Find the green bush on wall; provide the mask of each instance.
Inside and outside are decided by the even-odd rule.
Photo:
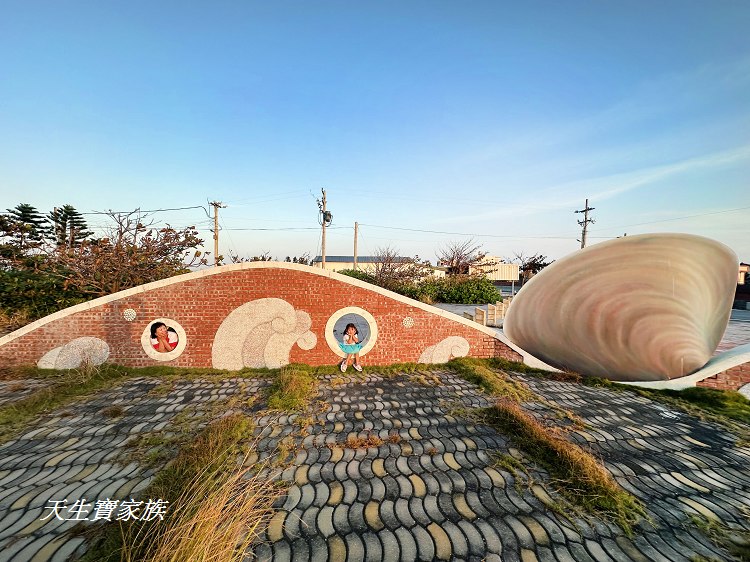
[[[418,283],[403,283],[394,287],[390,286],[386,288],[408,297],[428,303],[437,302],[456,304],[477,304],[494,303],[502,300],[502,296],[490,280],[484,277],[464,275],[457,275],[441,278],[431,278]],[[343,270],[339,273],[376,285],[374,277],[359,270]]]

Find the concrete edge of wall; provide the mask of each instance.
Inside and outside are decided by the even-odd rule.
[[[470,327],[498,339],[498,334],[492,329],[455,314],[421,302],[366,282],[331,271],[304,265],[286,262],[270,262],[248,262],[204,269],[164,279],[121,291],[64,309],[37,320],[0,338],[0,347],[36,329],[56,320],[109,303],[163,287],[209,276],[249,269],[287,269],[330,278],[380,294],[395,300]]]
[[[733,348],[710,359],[703,368],[692,374],[682,377],[665,381],[631,382],[620,382],[624,384],[646,388],[679,390],[696,386],[697,383],[739,365],[750,362],[750,343]]]
[[[496,338],[514,351],[515,351],[523,357],[523,363],[530,367],[553,372],[562,372],[561,370],[547,364],[521,348],[515,344],[502,332],[496,331],[495,336]]]

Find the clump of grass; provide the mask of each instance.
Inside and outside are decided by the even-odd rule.
[[[494,457],[494,462],[495,466],[499,467],[514,475],[520,472],[528,476],[529,472],[523,463],[518,459],[509,454],[505,453]]]
[[[125,411],[123,407],[118,405],[107,407],[99,411],[103,416],[111,418],[115,418],[122,417]]]
[[[729,551],[734,557],[743,562],[750,561],[750,530],[738,528],[733,528],[721,521],[700,515],[691,514],[690,519],[714,544]]]
[[[226,416],[209,425],[193,440],[185,445],[171,464],[157,474],[156,478],[144,493],[144,497],[163,499],[169,502],[164,521],[117,521],[105,526],[102,540],[87,552],[83,560],[113,562],[117,560],[124,562],[140,561],[155,562],[186,560],[201,562],[223,562],[243,560],[249,544],[256,538],[272,511],[271,506],[278,493],[278,489],[259,476],[259,472],[250,473],[248,468],[238,468],[237,457],[243,443],[252,436],[252,425],[249,418],[237,413]]]
[[[369,432],[363,436],[348,436],[345,442],[341,443],[338,442],[329,444],[328,447],[332,449],[335,448],[344,448],[357,449],[375,447],[381,446],[385,441],[378,436]]]
[[[317,380],[308,372],[299,368],[291,368],[287,367],[280,370],[274,382],[269,389],[268,400],[268,408],[289,411],[301,411],[306,407],[311,399],[317,392]]]
[[[565,439],[560,431],[543,425],[512,400],[502,399],[495,406],[485,410],[489,423],[504,431],[532,460],[543,466],[549,471],[552,483],[573,503],[592,513],[609,518],[617,522],[628,534],[632,534],[632,526],[646,515],[643,506],[636,498],[621,488],[607,470],[593,455]]]
[[[446,365],[466,380],[475,384],[483,389],[490,395],[505,397],[519,402],[540,401],[540,398],[523,384],[508,377],[505,372],[491,369],[486,365],[486,361],[480,359],[464,358],[457,358]]]

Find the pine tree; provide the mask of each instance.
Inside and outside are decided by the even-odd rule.
[[[57,207],[47,215],[47,219],[52,225],[51,229],[58,247],[71,247],[79,245],[84,240],[93,234],[88,228],[86,221],[80,213],[71,205],[65,205],[62,207]]]
[[[17,240],[22,248],[31,243],[41,242],[49,232],[44,218],[33,205],[23,203],[18,205],[12,209],[7,209],[8,213],[4,219],[5,232]]]

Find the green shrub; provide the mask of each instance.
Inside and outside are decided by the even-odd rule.
[[[401,283],[382,287],[408,297],[428,303],[439,302],[457,304],[477,304],[494,303],[502,300],[502,296],[489,279],[480,276],[456,275],[442,278],[429,278],[419,283]],[[343,270],[339,273],[373,284],[377,285],[375,278],[371,275],[359,270]]]
[[[489,279],[477,276],[451,276],[427,282],[430,285],[426,288],[434,301],[458,304],[473,304],[494,303],[502,300],[501,294]]]
[[[348,269],[337,271],[338,273],[364,281],[370,283],[374,284],[374,277],[366,272],[360,270]]]

